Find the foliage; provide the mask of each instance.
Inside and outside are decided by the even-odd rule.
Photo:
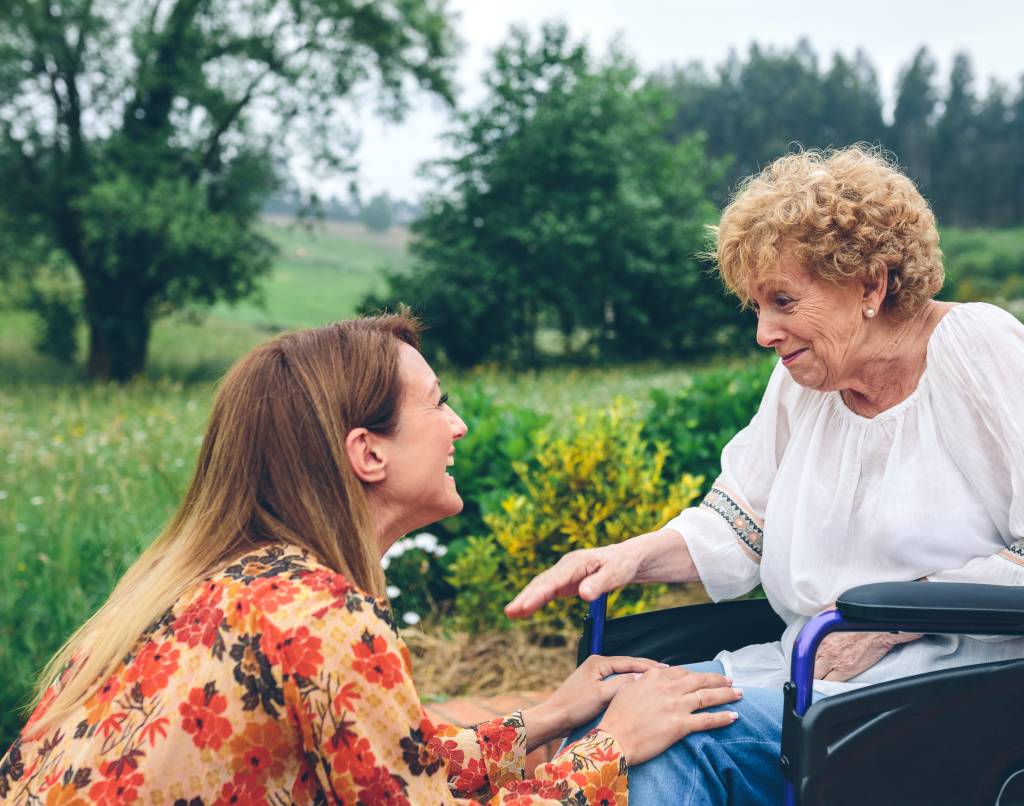
[[[686,474],[671,483],[664,478],[664,464],[669,450],[663,445],[652,446],[642,438],[643,423],[637,416],[636,407],[620,400],[604,411],[581,411],[567,428],[539,433],[534,452],[535,470],[519,461],[514,466],[526,492],[508,497],[498,511],[485,516],[493,547],[478,546],[475,550],[480,562],[493,563],[493,554],[501,550],[502,584],[514,592],[569,551],[620,542],[668,520],[697,496],[701,479]],[[638,612],[651,605],[664,590],[661,586],[631,586],[609,595],[610,612],[617,615]],[[472,607],[481,623],[496,624],[506,599],[466,602],[469,587],[463,577],[453,574],[457,611],[464,614]],[[582,601],[563,599],[545,608],[531,623],[549,624],[578,623],[586,609]]]
[[[454,624],[457,628],[475,634],[508,629],[512,625],[501,609],[515,595],[516,590],[508,578],[504,551],[491,536],[482,537],[470,536],[461,552],[451,565],[447,579],[455,592]]]
[[[536,42],[517,28],[497,51],[485,79],[489,94],[480,106],[463,115],[450,138],[458,155],[434,165],[440,191],[428,201],[423,217],[414,225],[414,272],[393,279],[390,298],[368,300],[367,309],[405,300],[431,321],[430,339],[454,365],[466,366],[493,359],[532,367],[538,360],[537,335],[543,327],[559,333],[564,354],[624,358],[663,356],[684,357],[720,348],[721,326],[735,325],[740,315],[694,255],[703,247],[703,226],[715,217],[707,192],[721,174],[718,162],[706,158],[701,136],[670,145],[665,136],[672,109],[666,91],[644,82],[634,62],[614,49],[602,62],[594,59],[583,45],[572,43],[564,26],[547,25]]]
[[[468,434],[456,444],[455,465],[451,470],[465,505],[461,514],[445,520],[431,528],[449,541],[485,532],[484,516],[500,507],[501,501],[511,493],[523,489],[513,466],[514,462],[530,465],[534,444],[534,436],[551,419],[547,414],[518,405],[500,406],[483,386],[477,382],[459,391],[453,405],[467,425]],[[461,551],[464,544],[456,543],[452,548],[457,553]]]
[[[425,616],[436,615],[438,603],[452,600],[453,592],[444,578],[452,561],[447,546],[443,545],[433,533],[421,532],[413,536],[408,536],[399,540],[389,548],[382,561],[387,581],[387,594],[397,615],[405,625],[415,625]]]
[[[1004,304],[1009,301],[1024,299],[1024,228],[1003,230],[965,230],[943,229],[941,242],[947,276],[944,296],[960,301],[988,301]]]
[[[868,56],[860,49],[850,58],[836,52],[826,67],[808,41],[803,38],[795,47],[774,49],[752,44],[744,56],[734,54],[710,71],[698,62],[666,73],[656,79],[672,94],[676,111],[672,131],[673,138],[704,132],[709,154],[730,160],[726,181],[713,189],[716,203],[724,203],[739,179],[756,172],[773,160],[796,147],[840,147],[857,142],[879,143],[892,151],[932,204],[942,225],[1003,227],[1017,225],[1024,217],[1024,81],[1012,88],[993,80],[983,95],[976,91],[971,59],[963,52],[955,56],[947,79],[939,76],[936,61],[926,47],[918,48],[901,71],[892,93],[895,100],[892,123],[884,121],[882,97],[876,71]]]
[[[663,474],[668,481],[688,472],[705,479],[704,492],[720,474],[720,457],[725,444],[752,419],[757,410],[777,359],[764,359],[750,366],[717,369],[692,375],[690,384],[673,393],[653,389],[650,394],[651,404],[644,417],[642,434],[645,439],[668,447]]]
[[[393,225],[393,217],[391,203],[388,194],[382,193],[374,196],[360,212],[360,217],[365,226],[372,232],[385,232]]]
[[[343,169],[354,139],[338,115],[337,100],[370,81],[379,89],[381,113],[400,117],[409,78],[448,99],[454,37],[441,0],[394,0],[357,5],[309,0],[258,0],[240,5],[186,0],[166,4],[108,0],[10,0],[0,18],[0,179],[7,190],[0,202],[13,225],[5,234],[40,233],[77,269],[84,288],[82,312],[90,330],[88,369],[93,377],[123,380],[136,375],[144,366],[153,320],[182,306],[243,298],[269,269],[271,249],[255,228],[262,202],[275,185],[275,165],[300,147],[316,171]]]

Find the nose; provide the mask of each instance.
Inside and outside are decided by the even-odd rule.
[[[778,325],[776,317],[770,312],[762,311],[758,316],[756,336],[756,340],[759,345],[766,348],[770,348],[782,342],[783,340],[783,333],[781,329]]]
[[[449,406],[448,408],[453,434],[453,441],[456,441],[464,437],[468,432],[468,427],[458,414]]]

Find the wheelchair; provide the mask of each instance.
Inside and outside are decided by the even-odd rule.
[[[818,645],[827,634],[838,631],[940,633],[1024,636],[1024,590],[1017,587],[958,583],[873,583],[849,590],[839,598],[836,608],[814,617],[798,635],[793,649],[790,681],[785,685],[781,764],[786,781],[786,806],[982,806],[1024,804],[1024,659],[973,665],[916,675],[866,687],[811,702],[814,658]],[[642,656],[674,665],[710,660],[720,651],[778,640],[785,626],[766,600],[758,599],[674,608],[607,620],[605,595],[591,603],[577,651],[579,663],[591,654]]]

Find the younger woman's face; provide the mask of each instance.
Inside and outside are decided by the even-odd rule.
[[[455,442],[467,434],[467,426],[447,403],[447,399],[435,374],[421,354],[407,343],[400,344],[399,368],[403,392],[396,432],[386,439],[388,460],[387,477],[379,490],[405,533],[462,511],[463,503],[449,469],[454,464]]]

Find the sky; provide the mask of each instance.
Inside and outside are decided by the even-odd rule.
[[[917,0],[860,0],[849,5],[798,0],[674,2],[651,0],[451,0],[450,7],[457,15],[456,28],[464,44],[456,75],[460,106],[471,106],[480,101],[484,90],[480,79],[494,51],[514,23],[536,31],[544,20],[562,19],[574,37],[585,39],[595,53],[603,53],[616,37],[647,71],[699,61],[710,67],[720,64],[734,48],[742,55],[753,41],[765,46],[790,47],[806,36],[825,67],[835,51],[851,56],[858,47],[864,50],[877,71],[883,96],[890,106],[900,69],[908,63],[919,46],[926,45],[938,64],[940,86],[945,84],[954,54],[963,50],[971,56],[975,70],[977,92],[984,92],[992,76],[1013,86],[1024,71],[1024,52],[1019,35],[1024,28],[1023,0],[985,0],[940,2]],[[364,200],[379,192],[410,200],[420,197],[430,185],[416,174],[420,164],[445,154],[441,134],[452,125],[444,105],[421,92],[412,95],[412,107],[403,124],[382,123],[367,109],[355,114],[362,141],[355,158],[359,167],[356,178]],[[349,179],[313,183],[322,193],[345,195]]]

